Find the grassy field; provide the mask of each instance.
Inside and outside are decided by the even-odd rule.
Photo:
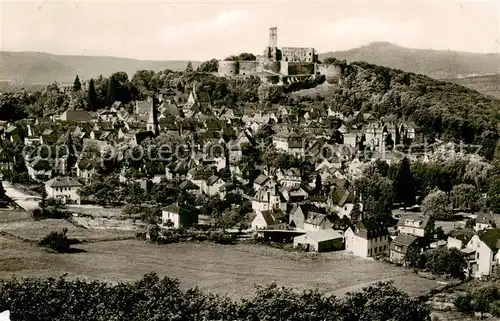
[[[8,209],[4,209],[0,210],[0,224],[3,223],[10,222],[27,220],[31,219],[31,217],[30,213],[23,211],[19,211]]]
[[[343,252],[339,252],[316,255],[304,255],[256,245],[245,244],[228,246],[205,243],[185,243],[165,245],[155,245],[136,240],[129,240],[79,244],[74,247],[87,251],[82,253],[64,254],[49,253],[33,245],[4,237],[0,237],[0,277],[19,276],[58,276],[68,272],[68,277],[77,277],[87,279],[98,279],[111,282],[136,280],[146,273],[154,271],[160,275],[178,278],[184,288],[198,287],[203,290],[229,295],[234,298],[247,296],[253,293],[255,284],[266,284],[272,282],[300,290],[317,287],[323,292],[341,295],[350,290],[355,290],[374,281],[392,279],[399,288],[413,295],[440,285],[434,281],[423,280],[414,275],[408,275],[404,269],[385,263],[357,258]],[[26,227],[16,226],[23,233],[37,233],[36,228],[28,229]],[[70,230],[73,236],[79,235],[80,231]]]
[[[43,220],[37,221],[32,220],[3,222],[0,219],[0,231],[4,231],[21,238],[37,241],[43,238],[44,236],[53,231],[60,231],[65,227],[68,231],[68,237],[78,239],[82,241],[92,242],[96,241],[113,240],[129,237],[134,237],[135,233],[131,231],[97,229],[88,229],[76,226],[65,220],[59,219],[47,219]],[[21,211],[20,214],[24,214]]]

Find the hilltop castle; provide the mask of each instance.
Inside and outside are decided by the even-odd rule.
[[[277,43],[277,27],[271,27],[269,30],[269,45],[265,47],[264,51],[262,56],[258,56],[256,61],[230,60],[232,61],[220,60],[218,70],[219,76],[231,77],[238,76],[258,76],[265,79],[276,78],[283,82],[295,81],[305,78],[309,78],[315,75],[325,75],[328,82],[339,82],[342,71],[339,66],[323,64],[319,63],[317,53],[314,47],[286,47],[278,48]]]

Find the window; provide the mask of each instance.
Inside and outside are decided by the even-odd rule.
[[[374,252],[376,255],[377,251],[377,247],[374,248]]]
[[[386,245],[384,245],[383,248],[384,252],[386,249]]]
[[[379,247],[379,252],[382,252],[382,246]]]
[[[477,259],[479,259],[479,253],[477,253]]]

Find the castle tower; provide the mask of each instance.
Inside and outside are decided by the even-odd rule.
[[[269,47],[272,48],[276,48],[277,46],[277,27],[270,27],[269,30]]]

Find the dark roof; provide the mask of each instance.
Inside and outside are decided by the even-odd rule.
[[[44,184],[53,188],[56,187],[79,187],[83,185],[74,179],[66,176],[67,177],[57,177],[50,180]]]
[[[485,224],[489,224],[494,221],[494,220],[490,214],[484,213],[478,213],[476,217],[476,223]]]
[[[91,119],[90,115],[87,111],[81,110],[66,110],[63,114],[62,116],[66,116],[65,117],[67,121],[82,122],[86,122],[90,120]]]
[[[314,212],[309,212],[308,215],[307,219],[303,222],[309,224],[316,225],[316,226],[320,225],[323,221],[328,220],[328,218],[326,214],[322,214]]]
[[[499,247],[498,241],[500,240],[500,228],[495,228],[493,229],[489,229],[482,231],[478,232],[478,235],[481,241],[483,241],[492,251],[496,251]]]
[[[266,181],[270,178],[269,177],[263,174],[259,175],[254,181],[255,184],[261,185]]]
[[[401,226],[405,226],[405,222],[406,220],[410,220],[418,222],[420,222],[419,227],[420,228],[425,229],[428,224],[430,220],[430,216],[419,214],[406,214],[402,216],[401,217],[396,225]]]
[[[193,183],[189,180],[186,180],[179,184],[180,189],[185,190],[199,190],[199,187]]]
[[[180,215],[197,213],[198,212],[197,208],[189,204],[184,203],[180,204],[177,202],[175,202],[163,208],[162,207],[162,211],[166,211],[171,213],[175,213]]]
[[[389,233],[387,227],[380,223],[375,222],[367,220],[363,220],[365,221],[358,221],[358,222],[355,229],[355,234],[361,237],[366,239],[370,239],[382,236],[389,235]]]
[[[413,244],[418,238],[418,237],[410,235],[403,234],[399,234],[392,242],[394,244],[405,246],[407,247]]]
[[[285,222],[285,218],[281,212],[282,211],[262,211],[261,213],[267,225],[271,225]]]

